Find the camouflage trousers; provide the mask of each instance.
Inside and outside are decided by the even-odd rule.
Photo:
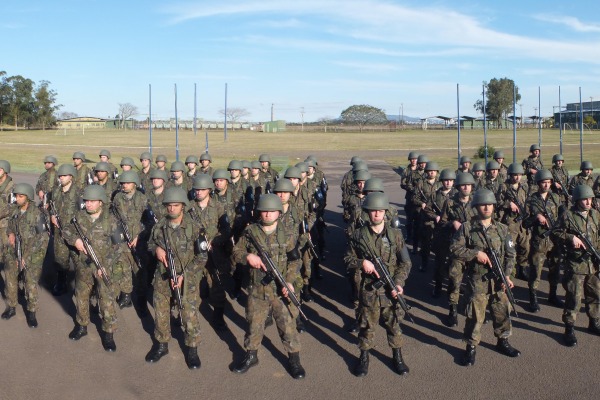
[[[38,282],[41,276],[44,254],[39,257],[28,265],[26,263],[26,268],[22,272],[24,291],[27,304],[26,307],[27,311],[36,312],[38,308]],[[18,283],[19,271],[16,259],[8,256],[4,267],[5,275],[5,294],[7,306],[15,308],[18,304]]]
[[[142,265],[141,269],[138,267],[130,250],[126,243],[122,243],[122,253],[114,268],[115,272],[120,278],[118,282],[118,285],[121,292],[131,294],[134,288],[134,286],[138,296],[143,298],[146,296],[148,279],[145,256],[147,253],[140,251],[137,252],[139,258]]]
[[[181,289],[183,310],[180,311],[181,318],[183,323],[184,341],[186,346],[193,347],[197,347],[200,341],[199,284],[201,273],[200,269],[194,269],[194,271],[188,271],[184,272],[183,285]],[[155,324],[154,337],[160,343],[168,343],[171,338],[171,325],[170,321],[171,315],[171,299],[175,299],[171,285],[171,280],[168,274],[162,265],[158,265],[153,282],[154,289],[153,296],[153,306],[155,313]]]
[[[312,263],[320,261],[313,259],[309,249],[305,248],[302,252],[302,262],[300,270],[300,275],[302,279],[302,285],[300,289],[305,285],[308,285],[311,277],[312,271]]]
[[[209,253],[208,261],[204,270],[204,275],[208,284],[209,294],[208,298],[211,305],[215,308],[224,308],[226,305],[226,289],[230,284],[232,276],[232,262],[228,253],[223,249],[217,248],[213,248],[211,253]]]
[[[58,232],[57,228],[53,237],[54,249],[54,260],[56,268],[62,271],[68,271],[70,267],[70,260],[73,260],[74,264],[77,256],[76,249],[72,246],[67,244]]]
[[[7,231],[7,220],[0,221],[0,271],[4,265],[4,264],[8,262],[7,258],[8,250],[10,246],[8,240]]]
[[[581,306],[581,300],[583,297],[586,311],[589,318],[595,319],[600,317],[600,280],[597,274],[577,274],[566,272],[563,278],[563,286],[566,292],[565,297],[565,307],[563,313],[562,319],[564,323],[574,325]]]
[[[556,253],[556,249],[550,238],[535,238],[531,242],[529,279],[529,288],[537,290],[541,277],[542,270],[545,264],[549,269],[548,280],[551,286],[557,286],[560,278],[560,266],[558,257]]]
[[[245,335],[244,344],[245,349],[249,351],[255,351],[259,349],[264,335],[265,323],[270,310],[273,309],[273,316],[277,329],[285,350],[288,353],[300,352],[301,348],[295,321],[298,315],[298,311],[295,306],[291,304],[287,305],[287,300],[283,300],[277,293],[273,283],[266,286],[258,285],[252,286],[248,299],[246,310],[246,318],[248,322],[248,329]]]
[[[515,245],[516,253],[516,265],[522,267],[529,265],[530,241],[530,234],[528,230],[524,228],[521,222],[516,222],[513,220],[508,220],[507,223],[508,228]],[[516,267],[512,274],[513,278],[516,274]]]
[[[449,275],[448,293],[449,303],[451,304],[458,305],[460,297],[460,289],[462,282],[465,269],[465,264],[461,261],[453,257],[450,262]]]
[[[395,308],[391,301],[386,295],[384,289],[374,290],[368,290],[363,287],[360,294],[360,309],[359,313],[360,321],[360,329],[358,335],[358,346],[360,350],[368,350],[374,347],[374,331],[379,324],[380,318],[382,318],[387,334],[388,345],[392,348],[400,348],[403,342],[402,333],[400,322],[403,318],[405,312],[400,308]]]
[[[98,297],[98,304],[100,311],[102,331],[109,333],[115,332],[117,327],[117,318],[114,295],[112,288],[108,288],[102,278],[98,277],[96,267],[80,259],[76,266],[75,290],[76,322],[82,326],[87,326],[90,322],[90,298],[93,287],[96,286],[96,290]],[[112,275],[110,277],[113,287],[115,287],[115,281]],[[107,273],[112,273],[107,267]]]

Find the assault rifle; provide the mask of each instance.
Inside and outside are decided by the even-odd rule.
[[[105,268],[101,263],[94,250],[88,238],[84,233],[76,217],[72,217],[71,221],[83,243],[86,252],[88,257],[95,266],[97,270],[101,273],[103,281],[110,290],[111,286],[111,281]]]
[[[511,190],[510,189],[507,193],[510,201],[517,205],[517,206],[519,210],[519,214],[515,219],[516,222],[522,221],[525,217],[526,211],[525,206],[520,201],[518,198],[518,193],[516,193]]]
[[[129,230],[126,222],[117,206],[111,205],[111,209],[122,229],[124,237],[127,243],[134,261],[136,264],[139,270],[143,269],[142,263],[140,258],[135,247],[136,246],[132,246],[133,238]]]
[[[560,184],[561,190],[562,195],[565,197],[566,201],[566,206],[568,207],[568,203],[572,201],[572,197],[568,192],[565,186],[567,185],[566,181],[563,185],[563,183],[556,175],[553,169],[550,169],[551,173],[554,179],[555,184],[557,182]]]
[[[63,236],[63,227],[54,202],[53,200],[49,200],[48,203],[49,209],[48,207],[49,213],[50,215],[55,217],[56,221],[56,225],[58,229],[61,236],[62,238]]]
[[[600,265],[600,254],[593,244],[588,234],[581,231],[577,226],[573,220],[569,212],[566,212],[566,216],[568,221],[572,228],[576,236],[584,243],[586,250],[594,259],[597,265]],[[600,278],[600,271],[596,273]]]
[[[50,237],[52,234],[52,229],[50,224],[48,220],[48,216],[46,207],[48,203],[49,199],[49,197],[48,193],[44,193],[42,200],[38,206],[39,209],[42,215],[44,227]]]
[[[20,233],[20,230],[18,226],[18,216],[14,214],[15,226],[15,247],[17,262],[18,271],[26,270],[26,266],[24,263],[23,258],[22,237]]]
[[[506,275],[503,269],[497,254],[492,247],[486,230],[484,228],[483,234],[486,244],[486,251],[491,261],[491,269],[489,273],[484,277],[487,281],[491,278],[504,285],[505,290],[509,301],[512,307],[516,317],[518,318],[518,314],[516,308],[516,301],[512,292],[511,288],[509,286]]]
[[[439,207],[433,198],[430,198],[431,204],[431,208],[438,216],[442,217],[443,213],[443,210],[439,208]],[[429,204],[427,197],[420,186],[417,186],[417,190],[418,189],[420,194],[423,198],[427,206]],[[441,218],[440,221],[441,223]]]
[[[557,228],[556,222],[552,217],[550,212],[548,210],[545,202],[543,203],[544,207],[544,214],[547,220],[548,224],[548,230],[543,233],[541,237],[546,238]]]
[[[280,291],[284,288],[288,289],[288,299],[298,310],[300,316],[303,321],[307,322],[308,319],[302,310],[301,305],[295,293],[289,289],[284,277],[278,269],[270,256],[260,244],[250,229],[247,229],[248,236],[253,246],[256,248],[258,255],[261,259],[266,267],[267,276],[263,279],[261,283],[266,286],[272,281],[274,280]]]
[[[167,264],[166,266],[169,273],[170,278],[173,282],[171,285],[179,311],[179,315],[180,321],[183,326],[183,321],[182,317],[181,312],[184,308],[182,297],[181,288],[177,286],[178,278],[177,271],[175,266],[175,262],[174,255],[170,242],[166,228],[166,226],[162,226],[162,231],[164,238],[166,257]]]

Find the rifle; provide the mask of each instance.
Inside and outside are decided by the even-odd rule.
[[[511,190],[508,190],[507,193],[509,197],[509,201],[510,201],[516,204],[519,210],[519,215],[515,218],[515,222],[519,222],[525,218],[526,211],[525,207],[520,201],[518,198],[518,193],[515,192]]]
[[[565,186],[567,185],[566,181],[563,185],[563,183],[556,175],[553,169],[550,169],[551,173],[554,179],[555,183],[558,181],[561,187],[561,192],[564,197],[565,197],[566,201],[566,206],[568,207],[568,203],[572,201],[572,197],[568,192]]]
[[[308,319],[302,310],[301,305],[295,293],[291,290],[288,287],[284,277],[278,269],[270,256],[258,242],[258,241],[250,229],[247,229],[248,236],[252,244],[257,251],[258,255],[261,259],[266,267],[266,271],[267,275],[262,279],[261,283],[265,286],[274,280],[277,286],[280,290],[284,288],[288,289],[288,299],[298,310],[300,317],[304,322],[308,322]]]
[[[484,277],[485,281],[490,279],[490,273],[492,278],[499,282],[503,284],[509,301],[512,307],[516,317],[518,318],[518,314],[516,308],[516,301],[512,292],[508,284],[507,278],[496,253],[492,247],[488,237],[485,227],[482,232],[487,246],[485,253],[486,252],[490,258],[492,266],[490,272]]]
[[[568,221],[576,235],[584,244],[587,252],[593,257],[598,265],[600,265],[600,254],[593,244],[588,234],[581,231],[577,226],[573,220],[569,212],[566,212],[566,216]],[[600,277],[600,271],[597,272],[598,277]]]
[[[61,237],[63,237],[63,227],[61,222],[60,217],[57,211],[55,204],[53,200],[49,200],[48,202],[49,210],[50,215],[55,217],[57,223],[56,225],[59,231]]]
[[[26,266],[23,260],[23,256],[22,239],[18,225],[18,216],[15,214],[13,218],[15,222],[15,247],[17,262],[18,271],[22,271],[26,269]]]
[[[39,210],[42,215],[44,226],[49,236],[53,235],[52,234],[52,230],[51,225],[48,220],[48,217],[46,207],[48,203],[51,200],[48,200],[48,194],[45,193],[42,201],[38,206]]]
[[[546,203],[546,202],[543,203],[544,207],[544,213],[546,217],[549,224],[548,230],[543,233],[541,237],[546,238],[557,228],[556,222],[552,217],[547,208]]]
[[[184,308],[182,297],[181,288],[176,285],[178,281],[178,277],[175,265],[174,254],[170,244],[170,241],[168,237],[168,233],[165,226],[163,226],[162,231],[164,238],[166,257],[167,264],[166,266],[173,284],[171,285],[179,311],[179,315],[180,321],[183,326],[183,321],[182,317],[181,312]]]
[[[378,280],[374,282],[372,286],[376,289],[378,289],[385,286],[390,295],[392,291],[396,290],[396,286],[387,268],[380,257],[376,256],[369,246],[367,244],[363,237],[361,237],[365,248],[367,252],[367,256],[374,265],[376,271],[379,276]],[[411,322],[414,323],[414,320],[410,312],[411,306],[407,303],[402,295],[397,294],[397,296],[391,299],[394,304],[394,312],[399,323],[400,319],[397,313],[398,306],[403,310]]]
[[[129,230],[127,224],[117,206],[113,204],[110,208],[118,221],[123,231],[123,234],[127,243],[133,258],[133,259],[137,266],[139,270],[143,269],[142,263],[140,258],[134,245],[132,247],[133,239]]]
[[[105,268],[101,263],[94,250],[88,238],[84,233],[76,217],[72,217],[71,221],[83,243],[85,249],[88,257],[94,264],[97,270],[101,273],[103,281],[110,290],[111,286],[111,281]]]
[[[307,244],[309,248],[310,253],[312,254],[314,258],[319,259],[319,257],[314,244],[311,239],[309,235],[308,223],[306,218],[305,218],[301,221],[300,228],[300,234],[306,234],[307,236]]]
[[[430,208],[439,216],[442,217],[443,213],[442,208],[441,210],[435,201],[435,199],[430,198],[429,200],[431,200],[431,204],[432,204]],[[427,198],[422,189],[420,186],[417,186],[417,190],[418,189],[420,194],[423,198],[425,201],[427,205],[428,203]],[[440,218],[440,223],[441,221],[441,219]]]

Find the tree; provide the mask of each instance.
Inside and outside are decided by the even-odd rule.
[[[68,119],[77,118],[79,115],[77,113],[66,111],[62,111],[64,112],[61,112],[55,117],[60,120],[64,120]]]
[[[384,111],[378,108],[368,105],[353,105],[342,111],[340,118],[347,124],[358,125],[361,133],[367,124],[387,124],[388,120]]]
[[[585,115],[583,119],[583,123],[591,128],[595,126],[596,124],[596,122],[592,115]]]
[[[19,120],[23,121],[27,121],[32,115],[34,99],[33,98],[33,90],[34,82],[30,79],[25,78],[20,75],[8,77],[6,81],[10,90],[8,98],[8,114],[11,118],[15,126],[15,130],[18,130],[18,124]]]
[[[487,115],[493,120],[497,122],[497,126],[501,126],[501,120],[505,117],[507,113],[512,113],[513,109],[513,88],[515,85],[513,80],[506,78],[496,79],[498,78],[493,78],[486,84],[486,94],[487,100],[485,106]],[[483,113],[483,100],[477,100],[473,107],[479,112]],[[516,102],[520,101],[521,96],[518,92],[518,87],[516,87]]]
[[[127,119],[128,119],[134,115],[138,114],[138,110],[136,106],[135,106],[130,103],[119,103],[119,112],[118,116],[120,120],[120,129],[125,129],[126,125],[125,123]]]
[[[328,124],[330,124],[336,119],[333,117],[329,116],[325,116],[318,119],[317,122],[324,125],[324,131],[326,134]]]
[[[42,80],[36,89],[34,96],[34,114],[35,122],[41,125],[43,131],[47,126],[54,125],[56,121],[54,114],[62,105],[55,104],[56,96],[56,91],[49,89],[50,82]]]
[[[223,109],[219,110],[219,114],[225,116],[226,120],[232,123],[235,123],[239,121],[242,117],[248,116],[251,114],[245,108],[231,107],[232,108],[227,108],[227,115],[225,115],[225,110]]]
[[[9,105],[8,101],[9,99],[10,89],[8,85],[5,71],[0,71],[0,79],[1,77],[0,84],[0,130],[3,130],[4,117],[6,116],[9,110],[8,105]]]

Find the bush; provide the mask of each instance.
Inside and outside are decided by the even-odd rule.
[[[475,155],[476,158],[484,159],[485,157],[485,146],[480,146]],[[495,147],[489,145],[488,144],[487,149],[488,158],[492,158],[493,155],[495,151]]]

